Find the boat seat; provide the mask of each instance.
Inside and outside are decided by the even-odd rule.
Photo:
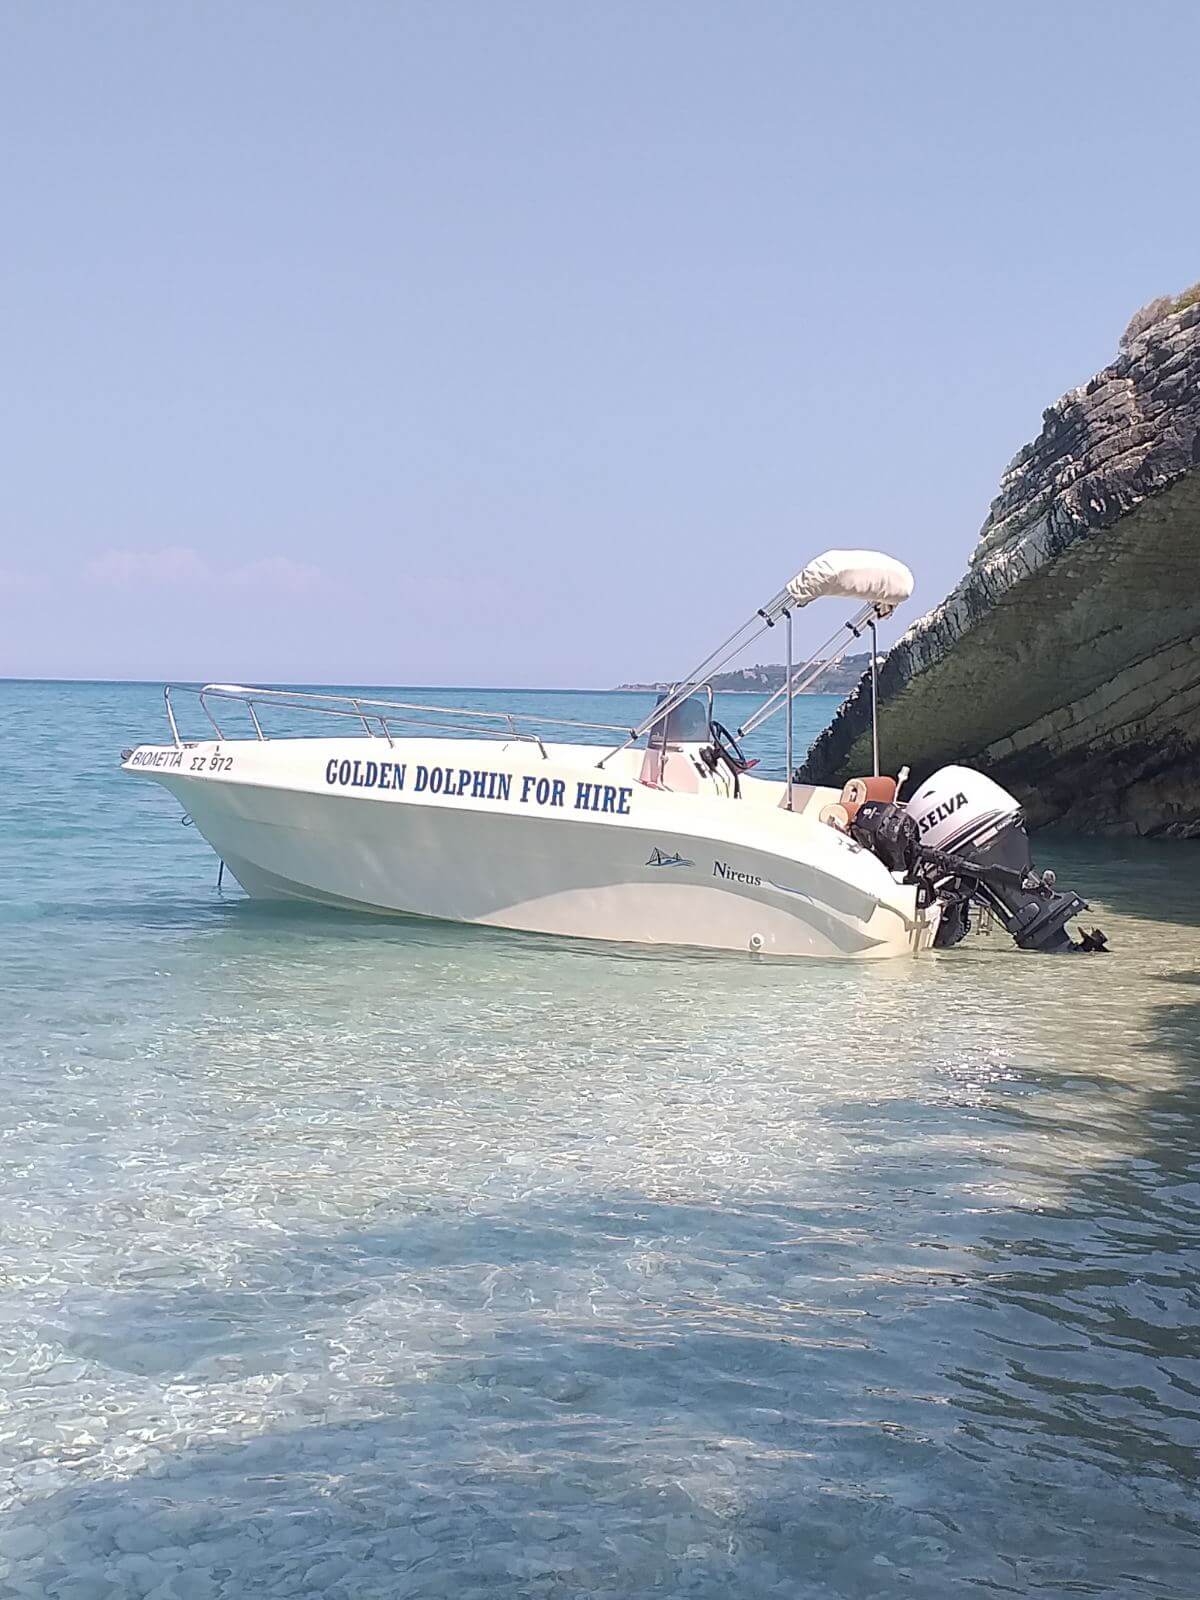
[[[665,789],[677,793],[699,793],[701,788],[701,776],[690,754],[683,750],[669,748],[665,753],[657,747],[646,750],[640,774],[640,781],[649,787]]]

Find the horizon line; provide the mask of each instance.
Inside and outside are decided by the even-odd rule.
[[[655,693],[668,683],[668,679],[642,685],[576,686],[519,685],[509,684],[481,685],[438,683],[371,682],[367,680],[264,680],[245,686],[269,689],[371,688],[401,690],[449,691],[465,693],[529,693],[580,694]],[[209,680],[184,678],[94,677],[0,674],[0,683],[25,684],[58,684],[163,687],[169,684],[188,689],[203,688]],[[766,694],[766,689],[719,690],[715,693]],[[815,691],[839,698],[836,691]]]

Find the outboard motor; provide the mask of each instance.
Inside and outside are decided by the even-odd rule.
[[[1035,873],[1022,811],[1017,800],[987,776],[962,766],[947,766],[933,775],[904,806],[864,803],[850,828],[854,839],[881,857],[889,867],[926,886],[926,894],[944,905],[936,944],[954,944],[966,934],[969,905],[973,901],[993,911],[1020,948],[1043,951],[1104,950],[1106,942],[1100,930],[1084,934],[1078,943],[1066,932],[1066,923],[1088,906],[1077,894],[1057,891],[1053,872]]]
[[[1078,894],[1057,891],[1053,872],[1035,873],[1022,811],[1016,799],[987,776],[962,766],[948,766],[935,773],[908,802],[908,811],[916,827],[917,852],[923,874],[940,873],[956,879],[968,896],[990,907],[1020,948],[1049,951],[1105,949],[1104,936],[1096,929],[1076,943],[1066,931],[1066,923],[1088,905]]]

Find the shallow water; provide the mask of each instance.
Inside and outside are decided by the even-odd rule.
[[[117,772],[121,745],[160,735],[160,700],[149,686],[0,684],[0,1033],[3,1278],[0,1282],[0,1595],[185,1600],[254,1595],[429,1596],[1100,1596],[1195,1600],[1200,1551],[1200,854],[1187,845],[1038,844],[1038,858],[1090,897],[1114,954],[1058,961],[980,945],[925,960],[853,966],[595,946],[454,927],[258,907],[214,888],[214,860],[162,791]],[[617,697],[552,697],[565,714],[625,718]],[[829,712],[815,699],[800,712],[810,735]]]

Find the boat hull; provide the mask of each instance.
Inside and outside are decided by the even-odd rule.
[[[358,776],[376,771],[361,760],[364,741],[302,741],[199,746],[185,750],[183,760],[142,747],[125,764],[158,780],[180,800],[196,826],[248,894],[582,938],[804,956],[865,959],[911,954],[931,943],[933,926],[916,908],[913,887],[896,884],[878,861],[829,828],[803,817],[741,802],[646,789],[618,768],[602,796],[580,788],[597,777],[595,765],[575,750],[531,757],[527,746],[481,757],[479,741],[426,741],[404,751],[404,786],[385,788],[337,783],[352,747]],[[475,776],[456,794],[415,787],[425,754],[444,772]],[[478,779],[481,758],[511,779],[497,795]],[[569,803],[585,791],[588,803],[582,809]]]

